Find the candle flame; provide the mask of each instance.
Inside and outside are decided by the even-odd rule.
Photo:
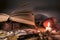
[[[50,22],[48,22],[48,27],[46,27],[46,31],[49,30],[47,31],[51,31]]]

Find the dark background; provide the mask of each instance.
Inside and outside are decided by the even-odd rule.
[[[43,15],[49,17],[56,17],[57,18],[59,23],[60,23],[59,19],[60,21],[60,0],[0,0],[0,12],[3,13],[1,12],[6,13],[10,13],[14,11],[23,10],[28,10],[33,11],[36,16],[38,14]],[[44,17],[43,16],[43,18],[44,18]]]

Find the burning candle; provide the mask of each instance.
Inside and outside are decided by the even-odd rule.
[[[49,30],[47,31],[51,31],[50,22],[48,22],[48,27],[46,27],[46,31]]]

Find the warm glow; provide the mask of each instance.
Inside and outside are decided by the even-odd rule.
[[[48,27],[46,27],[46,31],[49,30],[47,31],[51,31],[50,22],[48,22]]]

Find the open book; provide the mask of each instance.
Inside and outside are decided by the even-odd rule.
[[[20,13],[12,14],[8,14],[0,13],[0,22],[3,22],[8,20],[9,18],[9,20],[17,22],[22,23],[33,25],[35,25],[34,18],[34,16],[29,13]]]

